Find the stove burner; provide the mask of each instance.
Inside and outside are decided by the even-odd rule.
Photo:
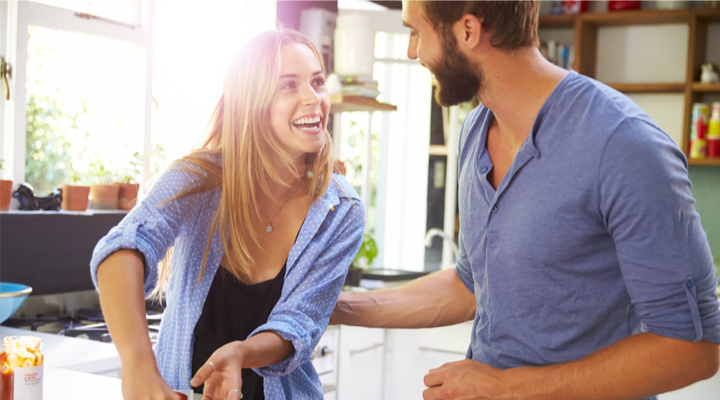
[[[88,339],[111,343],[112,340],[104,319],[101,308],[80,308],[70,314],[71,316],[50,317],[40,314],[33,318],[9,318],[1,325],[17,328],[43,332],[54,333],[58,335]],[[151,343],[155,344],[159,330],[159,326],[162,316],[163,306],[146,300],[146,315]]]

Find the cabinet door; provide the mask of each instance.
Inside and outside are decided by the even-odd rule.
[[[422,399],[422,393],[426,388],[423,381],[424,377],[430,370],[449,362],[464,360],[470,341],[470,335],[472,328],[472,323],[468,322],[452,326],[437,328],[414,330],[392,329],[386,335],[387,343],[385,388],[384,399]]]
[[[340,326],[340,346],[337,397],[338,400],[354,400],[381,399],[383,387],[384,333],[384,329],[363,328],[359,327]]]

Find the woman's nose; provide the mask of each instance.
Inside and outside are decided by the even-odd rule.
[[[304,104],[316,104],[320,102],[320,99],[318,94],[311,85],[305,85],[302,91],[301,90],[302,102]]]

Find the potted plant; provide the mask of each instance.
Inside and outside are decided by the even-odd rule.
[[[2,179],[0,182],[0,211],[8,211],[10,204],[12,196],[12,187],[13,183],[12,180],[6,180]],[[3,160],[0,160],[0,171],[3,170]]]
[[[363,270],[369,266],[377,255],[378,252],[376,244],[374,240],[370,235],[365,233],[360,248],[349,269],[345,281],[345,285],[354,286],[359,286]]]
[[[119,194],[119,186],[111,183],[112,179],[112,175],[111,171],[107,169],[101,160],[96,156],[94,160],[90,162],[90,167],[88,171],[92,182],[90,186],[90,208],[98,210],[113,210],[117,209]]]
[[[83,211],[87,210],[90,187],[83,185],[78,185],[80,178],[72,164],[70,164],[72,185],[66,184],[61,186],[62,196],[61,209],[67,211]]]
[[[137,183],[137,177],[141,175],[141,167],[144,161],[144,156],[138,152],[133,153],[134,159],[130,161],[130,167],[118,173],[119,178],[115,183],[119,188],[117,209],[124,210],[129,210],[133,208],[136,203],[139,190],[139,183]]]

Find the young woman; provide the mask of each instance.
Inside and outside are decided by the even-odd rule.
[[[122,361],[122,391],[125,399],[178,399],[173,390],[189,390],[191,386],[202,387],[203,399],[323,399],[322,387],[310,360],[312,351],[325,330],[348,267],[360,245],[364,229],[364,208],[356,193],[342,176],[333,173],[332,143],[326,129],[330,105],[324,68],[318,52],[307,38],[291,29],[263,33],[249,41],[237,54],[227,74],[224,89],[202,146],[173,164],[153,186],[147,197],[98,243],[91,262],[92,277],[99,291],[103,312]],[[167,298],[156,348],[151,348],[145,315],[145,297],[152,292]]]

